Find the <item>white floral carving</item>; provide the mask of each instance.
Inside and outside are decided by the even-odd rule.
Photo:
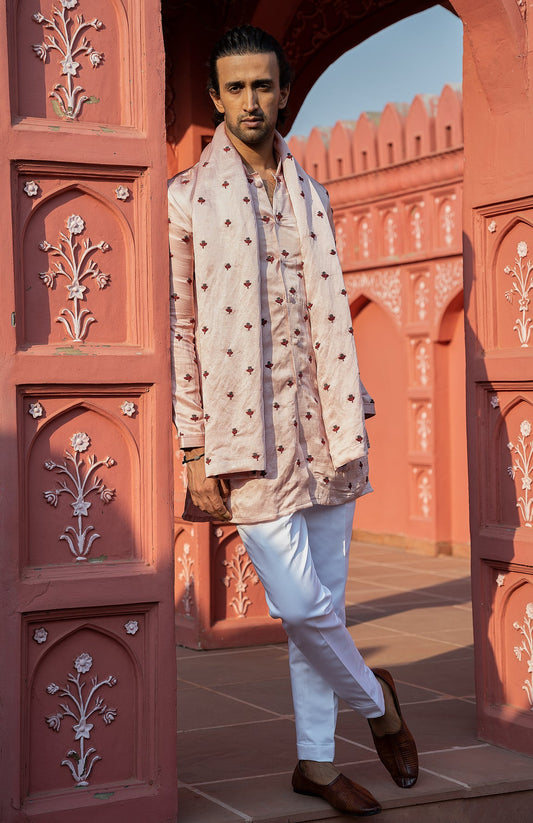
[[[490,404],[493,409],[499,408],[500,403],[499,398],[497,394],[495,394],[491,396]]]
[[[130,192],[129,188],[122,185],[119,185],[115,190],[115,195],[118,200],[126,201],[130,197]]]
[[[223,564],[227,570],[227,574],[222,580],[225,586],[229,589],[234,581],[236,594],[232,599],[230,603],[238,618],[244,618],[248,609],[252,602],[246,593],[250,582],[255,585],[260,582],[251,561],[248,557],[244,546],[241,544],[236,547],[232,560],[223,560]]]
[[[33,640],[39,644],[46,642],[48,635],[48,631],[44,627],[40,627],[35,629],[33,635]]]
[[[519,646],[514,646],[514,653],[518,660],[522,662],[522,656],[524,652],[527,657],[526,661],[530,677],[526,678],[522,687],[526,692],[531,709],[533,712],[533,603],[526,604],[526,611],[523,624],[516,622],[513,623],[513,628],[521,633],[524,638]]]
[[[36,402],[37,403],[30,403],[28,413],[35,419],[42,417],[44,412],[44,409],[40,403]]]
[[[455,225],[455,216],[453,208],[449,201],[445,201],[441,209],[441,226],[444,242],[446,246],[451,247],[453,240],[453,236]]]
[[[86,674],[92,668],[93,659],[86,651],[77,657],[74,664],[77,674],[67,674],[67,686],[60,687],[53,683],[49,684],[45,691],[52,696],[59,691],[61,698],[65,698],[65,702],[60,704],[57,712],[46,717],[46,722],[51,730],[59,732],[62,720],[70,716],[75,722],[71,729],[75,732],[75,741],[80,741],[79,751],[71,749],[67,753],[66,757],[60,764],[68,767],[77,786],[87,786],[89,776],[95,763],[103,758],[96,754],[96,749],[92,747],[85,751],[85,739],[89,741],[94,725],[87,720],[97,713],[101,716],[105,725],[112,723],[117,715],[117,709],[108,707],[100,696],[96,697],[92,703],[94,695],[104,684],[112,688],[117,682],[117,677],[110,675],[99,683],[97,675],[91,678],[91,687],[87,698],[83,700],[83,693],[86,683],[80,680],[82,674]],[[71,690],[72,683],[76,690]]]
[[[66,459],[62,466],[49,459],[44,465],[48,471],[55,471],[59,474],[66,475],[71,482],[61,480],[56,489],[43,492],[45,501],[56,508],[61,494],[66,493],[72,497],[73,516],[78,518],[78,526],[77,530],[68,525],[59,539],[67,542],[72,553],[77,561],[85,560],[93,543],[100,535],[96,532],[87,539],[89,532],[94,531],[94,527],[89,525],[82,529],[82,517],[88,517],[88,511],[92,504],[87,498],[92,493],[97,493],[105,504],[110,503],[115,497],[115,489],[108,488],[98,476],[92,474],[100,467],[110,468],[116,464],[114,459],[107,457],[103,460],[97,462],[94,454],[88,457],[87,468],[79,453],[86,451],[90,443],[90,439],[86,433],[78,432],[72,436],[71,441],[74,454],[66,450],[65,455]]]
[[[124,626],[126,633],[130,635],[135,635],[139,629],[138,620],[130,619]]]
[[[184,592],[182,599],[185,615],[190,616],[192,611],[193,599],[194,575],[193,571],[194,565],[194,561],[191,555],[189,544],[185,543],[183,547],[183,555],[176,558],[183,568],[177,578],[184,583]]]
[[[463,269],[462,260],[456,260],[436,264],[435,269],[434,287],[435,291],[435,304],[438,310],[442,308],[448,303],[450,296],[463,284]]]
[[[124,401],[120,408],[121,408],[123,415],[131,417],[134,415],[137,409],[135,403],[128,401]]]
[[[422,249],[424,230],[422,212],[420,207],[416,205],[411,212],[410,225],[414,248],[417,252]]]
[[[93,245],[88,237],[83,241],[82,246],[72,238],[85,230],[85,223],[81,215],[73,214],[66,219],[67,234],[61,231],[59,243],[56,247],[44,239],[38,247],[45,253],[51,253],[52,257],[60,258],[60,262],[54,262],[51,270],[38,274],[47,288],[54,288],[56,277],[64,276],[71,282],[67,285],[68,299],[74,301],[74,312],[67,308],[62,309],[56,321],[63,323],[70,337],[76,342],[82,342],[87,333],[88,326],[96,320],[89,309],[80,310],[79,303],[83,299],[87,287],[81,282],[89,276],[95,280],[99,289],[104,289],[110,281],[110,275],[101,271],[98,265],[90,256],[98,251],[106,252],[111,248],[105,240]]]
[[[429,381],[430,365],[430,360],[429,347],[430,341],[427,339],[417,343],[415,350],[415,368],[419,383],[423,386],[427,385]]]
[[[504,585],[505,579],[505,574],[501,573],[499,573],[496,578],[496,583],[498,587],[502,587]]]
[[[493,220],[488,224],[488,228],[487,226],[489,232],[492,233],[496,232],[497,226],[497,224],[495,220]]]
[[[61,0],[61,8],[54,6],[50,18],[45,17],[40,11],[32,15],[34,21],[54,33],[45,35],[43,43],[32,46],[34,52],[40,60],[45,61],[49,51],[57,50],[62,57],[59,62],[62,68],[61,74],[66,76],[66,86],[62,83],[57,83],[49,94],[57,114],[69,120],[77,119],[84,103],[94,101],[88,95],[80,93],[85,89],[80,85],[74,86],[73,78],[77,76],[81,64],[74,59],[83,55],[88,56],[91,67],[96,68],[103,62],[103,54],[96,51],[87,39],[84,33],[89,28],[100,30],[104,24],[96,18],[86,22],[82,14],[77,14],[75,20],[69,17],[68,11],[76,7],[78,0]]]
[[[508,469],[509,476],[514,480],[517,473],[521,476],[521,487],[524,492],[524,495],[519,496],[516,505],[524,521],[523,526],[531,528],[533,525],[533,499],[530,495],[533,479],[533,443],[526,443],[526,439],[531,436],[531,425],[528,420],[524,420],[520,425],[520,434],[516,444],[509,442],[507,446],[510,452],[515,454],[514,462]]]
[[[389,270],[369,272],[365,272],[349,276],[348,281],[352,292],[359,291],[364,291],[382,303],[392,314],[396,322],[400,325],[402,317],[402,293],[401,286],[400,269]]]
[[[419,320],[423,321],[426,317],[429,304],[429,286],[427,280],[427,275],[423,275],[416,280],[414,291],[414,303],[417,314]]]
[[[512,287],[504,293],[508,302],[512,303],[514,295],[518,294],[518,308],[521,315],[516,321],[513,330],[517,331],[518,336],[522,347],[528,347],[531,331],[532,321],[530,317],[526,317],[529,310],[529,306],[530,302],[529,293],[533,288],[533,278],[531,274],[533,270],[533,266],[530,259],[525,264],[525,258],[528,254],[528,247],[526,241],[520,241],[517,245],[517,256],[513,267],[507,266],[504,268],[504,272],[513,277]]]
[[[37,195],[39,191],[39,187],[37,183],[33,181],[27,181],[24,187],[24,191],[28,197],[33,197]]]

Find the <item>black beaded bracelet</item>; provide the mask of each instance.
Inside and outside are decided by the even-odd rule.
[[[182,462],[184,465],[188,463],[197,461],[203,457],[204,457],[205,453],[202,453],[198,455],[189,459],[186,458],[186,456],[183,457]]]

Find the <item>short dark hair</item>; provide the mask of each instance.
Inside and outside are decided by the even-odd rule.
[[[236,55],[274,53],[277,59],[280,77],[280,87],[285,88],[293,81],[293,71],[282,47],[274,37],[260,28],[247,24],[229,30],[217,41],[211,53],[209,61],[209,69],[208,90],[214,90],[218,96],[220,92],[217,67],[218,58]],[[224,120],[224,116],[215,110],[214,114],[215,126]],[[280,109],[278,121],[282,122],[285,112]]]

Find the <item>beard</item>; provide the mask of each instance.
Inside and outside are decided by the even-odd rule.
[[[260,144],[270,137],[275,130],[275,125],[265,119],[264,115],[259,113],[247,118],[240,118],[237,122],[229,121],[226,117],[226,126],[232,134],[240,140],[244,144],[250,146],[255,146]],[[256,125],[252,127],[246,124],[245,119],[256,121]]]

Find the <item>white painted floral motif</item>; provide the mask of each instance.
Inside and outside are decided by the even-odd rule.
[[[396,322],[400,325],[402,317],[402,295],[400,273],[399,269],[389,270],[369,272],[365,272],[354,275],[350,275],[347,279],[349,285],[352,293],[359,291],[363,291],[383,304],[392,314]]]
[[[81,94],[85,89],[80,85],[74,86],[73,78],[77,77],[81,64],[75,59],[86,55],[92,68],[99,68],[105,56],[94,49],[84,34],[90,28],[98,31],[104,24],[97,18],[86,22],[82,14],[77,14],[75,21],[68,15],[68,11],[78,6],[78,0],[60,0],[61,6],[54,6],[50,18],[45,17],[40,11],[32,15],[34,21],[54,33],[45,35],[43,43],[31,46],[37,57],[44,62],[49,52],[57,50],[63,58],[59,62],[62,68],[61,74],[66,76],[66,86],[62,83],[57,83],[49,94],[54,103],[54,108],[58,116],[71,120],[77,119],[85,102],[98,102],[85,94]]]
[[[126,201],[130,195],[130,191],[128,187],[120,185],[115,189],[115,195],[118,200]]]
[[[429,288],[427,275],[423,275],[416,280],[414,291],[414,304],[418,319],[422,322],[426,317],[429,304]]]
[[[139,629],[138,620],[130,619],[124,626],[126,633],[130,635],[135,635]]]
[[[412,211],[410,221],[411,235],[413,239],[413,246],[416,251],[422,250],[424,229],[423,222],[422,211],[420,207],[416,206]]]
[[[385,255],[388,256],[392,256],[396,254],[396,244],[397,236],[396,221],[393,214],[389,213],[385,218],[384,227],[384,233]]]
[[[505,579],[505,574],[501,573],[499,573],[496,578],[496,583],[498,587],[502,587],[504,585]]]
[[[517,474],[521,475],[521,488],[524,492],[524,495],[519,496],[516,505],[524,521],[523,526],[531,528],[533,525],[533,499],[530,495],[533,479],[533,443],[526,443],[527,438],[531,436],[531,425],[528,420],[524,420],[520,425],[520,434],[516,444],[509,442],[507,446],[510,452],[515,455],[513,464],[508,469],[509,476],[514,480]]]
[[[60,764],[68,767],[77,786],[89,786],[88,779],[94,764],[103,758],[96,754],[96,749],[92,747],[85,751],[85,740],[89,740],[95,724],[87,722],[96,713],[100,715],[105,725],[111,724],[117,716],[117,709],[109,707],[100,695],[93,699],[98,690],[105,685],[112,687],[117,684],[117,678],[111,674],[99,683],[97,675],[91,678],[91,687],[86,699],[82,696],[86,683],[81,681],[81,675],[88,673],[92,667],[93,659],[88,653],[84,652],[77,657],[73,664],[77,675],[68,673],[66,686],[61,687],[51,682],[46,689],[47,694],[53,695],[59,692],[60,698],[65,698],[65,702],[60,704],[57,712],[46,717],[46,722],[51,730],[59,732],[63,719],[70,716],[75,722],[71,729],[75,732],[75,741],[79,741],[79,751],[72,749],[67,752],[66,758]]]
[[[97,263],[90,256],[99,251],[105,253],[111,248],[105,240],[93,245],[88,237],[83,240],[82,246],[73,238],[84,231],[85,223],[81,215],[73,214],[66,219],[67,234],[60,232],[59,244],[55,246],[44,240],[39,244],[39,248],[53,257],[60,258],[59,262],[54,262],[51,270],[38,274],[47,288],[54,288],[56,277],[64,275],[70,283],[66,286],[68,293],[68,300],[74,301],[74,312],[67,308],[62,309],[55,321],[63,323],[70,337],[76,342],[82,342],[87,333],[88,326],[96,320],[89,309],[80,309],[80,301],[85,300],[84,294],[88,288],[81,282],[89,276],[95,280],[99,289],[103,289],[109,284],[110,275],[101,271]]]
[[[192,611],[194,583],[194,572],[193,574],[194,561],[191,555],[189,544],[185,543],[183,547],[183,555],[176,558],[183,568],[177,577],[184,585],[184,592],[182,599],[185,615],[190,616]]]
[[[526,611],[523,624],[516,622],[513,623],[513,628],[522,634],[523,639],[520,645],[514,647],[514,653],[518,660],[522,662],[522,656],[524,653],[527,657],[526,661],[528,669],[528,678],[526,678],[522,687],[526,692],[530,706],[530,710],[533,711],[533,603],[526,604]]]
[[[346,219],[342,218],[337,221],[335,228],[336,230],[336,244],[337,250],[341,264],[344,259],[345,245],[345,220]]]
[[[441,209],[441,225],[442,233],[445,245],[448,247],[452,246],[455,224],[455,216],[453,207],[449,201],[445,201]]]
[[[430,513],[430,506],[432,499],[431,481],[429,475],[431,471],[430,469],[429,471],[420,473],[417,480],[417,494],[421,513],[424,518],[428,520]]]
[[[430,415],[431,403],[427,407],[423,406],[419,409],[416,418],[416,431],[418,439],[418,444],[421,451],[427,453],[429,445],[429,439],[431,435],[431,419]]]
[[[517,331],[518,336],[522,347],[528,347],[531,331],[532,321],[530,317],[526,317],[529,310],[529,306],[530,302],[529,293],[533,288],[533,278],[531,274],[533,270],[533,266],[530,259],[525,264],[525,258],[528,254],[528,247],[526,242],[520,241],[517,245],[517,254],[514,267],[506,266],[504,272],[513,277],[512,287],[504,293],[508,302],[512,303],[514,295],[518,294],[518,308],[521,315],[516,321],[513,330]]]
[[[236,594],[232,599],[230,603],[238,618],[244,618],[248,609],[252,602],[246,593],[250,582],[255,585],[260,581],[251,562],[246,553],[245,547],[241,544],[236,547],[232,560],[223,560],[223,563],[227,570],[227,574],[222,580],[225,586],[229,589],[234,581]]]
[[[491,407],[495,409],[498,408],[500,404],[498,395],[494,394],[491,398],[490,403]]]
[[[44,412],[44,409],[40,403],[36,402],[37,403],[30,403],[29,410],[28,408],[28,413],[35,419],[42,417]]]
[[[27,181],[24,187],[24,191],[28,197],[33,197],[37,195],[39,191],[39,187],[37,183],[33,181]]]
[[[110,468],[117,463],[110,456],[98,462],[94,454],[88,457],[87,467],[79,453],[86,451],[91,443],[87,433],[79,432],[72,435],[71,442],[74,453],[65,450],[65,461],[61,466],[50,459],[43,464],[48,471],[54,471],[58,474],[67,476],[68,480],[61,480],[56,489],[43,492],[45,501],[56,508],[61,494],[65,493],[73,498],[71,505],[73,509],[72,517],[77,517],[78,523],[77,530],[68,525],[58,539],[67,542],[76,561],[85,561],[92,545],[100,535],[96,532],[87,539],[89,532],[94,531],[94,526],[88,525],[83,529],[82,517],[88,517],[88,511],[92,504],[87,498],[91,493],[97,493],[106,505],[115,498],[116,490],[106,487],[103,481],[94,473],[98,468],[105,467]]]
[[[427,385],[429,381],[430,365],[429,345],[430,341],[427,339],[416,344],[415,355],[415,368],[419,383],[423,386]]]
[[[463,271],[462,260],[454,260],[435,264],[435,271],[434,285],[435,293],[435,302],[436,308],[440,310],[446,305],[453,294],[463,284]]]
[[[372,236],[372,232],[369,219],[365,217],[359,222],[359,256],[364,259],[370,258],[370,248]]]
[[[128,401],[124,401],[120,408],[121,408],[123,415],[131,417],[134,415],[137,409],[135,403]]]
[[[35,629],[33,635],[33,639],[36,643],[41,644],[46,642],[48,635],[48,631],[44,627],[40,627]]]
[[[495,220],[492,220],[488,225],[488,230],[491,234],[492,233],[496,232],[497,226],[497,224]]]

